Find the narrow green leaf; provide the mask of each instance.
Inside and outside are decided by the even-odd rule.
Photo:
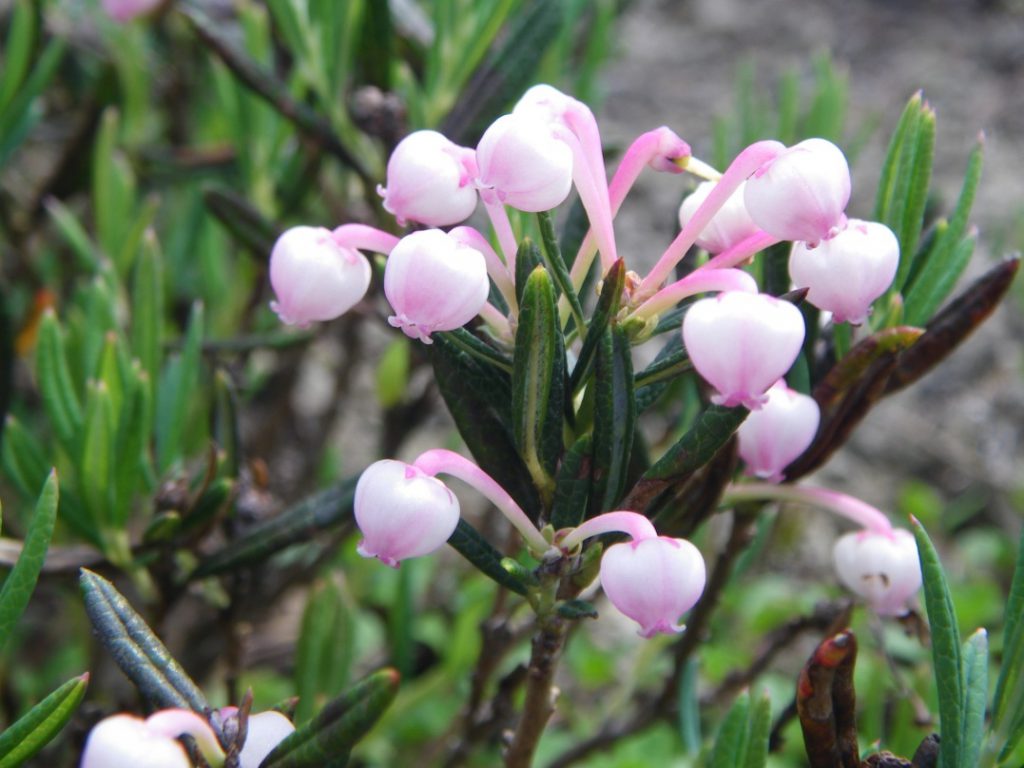
[[[359,739],[363,737],[393,701],[397,693],[400,678],[397,670],[385,668],[368,676],[326,705],[312,721],[300,727],[277,745],[261,764],[261,768],[322,768],[326,765],[345,765],[334,761],[347,754]]]
[[[443,337],[450,345],[464,352],[483,363],[507,374],[512,374],[512,362],[504,354],[488,344],[464,328],[459,328],[453,330],[433,334],[432,338],[436,342],[439,337]]]
[[[940,768],[958,768],[962,766],[964,721],[963,715],[964,697],[964,670],[959,632],[953,602],[937,552],[923,527],[916,519],[912,519],[922,572],[925,604],[931,630],[934,673],[937,688],[941,729],[940,756]]]
[[[522,595],[527,594],[527,587],[518,577],[502,565],[503,555],[499,552],[472,526],[461,518],[448,543],[468,561],[484,574],[499,584],[516,593]]]
[[[559,616],[566,619],[573,620],[577,620],[587,618],[594,619],[598,618],[598,612],[594,605],[587,601],[579,599],[572,599],[559,604],[556,610]]]
[[[72,252],[77,258],[78,264],[86,273],[95,274],[101,272],[103,261],[103,256],[99,251],[82,224],[73,212],[58,199],[51,197],[44,200],[44,207],[59,232],[70,247]]]
[[[922,104],[919,111],[908,127],[898,164],[888,220],[884,221],[895,233],[899,242],[901,258],[891,291],[895,292],[902,289],[911,273],[921,229],[930,180],[935,138],[935,112],[926,104]]]
[[[163,259],[155,233],[151,230],[145,233],[141,251],[135,265],[132,287],[131,306],[131,347],[133,355],[140,360],[151,381],[157,381],[162,354],[164,310],[164,275]]]
[[[15,768],[22,765],[35,755],[61,731],[74,714],[84,695],[89,681],[89,674],[85,673],[66,682],[46,697],[0,734],[0,768]]]
[[[630,343],[624,331],[615,325],[606,330],[597,352],[594,379],[595,395],[594,406],[593,457],[592,473],[593,483],[588,508],[588,517],[616,508],[627,478],[636,422],[636,405],[633,388],[633,375]]]
[[[582,336],[582,330],[586,325],[581,304],[573,284],[567,264],[561,251],[555,229],[553,216],[549,210],[538,213],[538,217],[544,249],[544,263],[552,276],[561,294],[567,300],[577,328]]]
[[[28,0],[15,1],[5,46],[3,50],[3,66],[0,72],[0,114],[4,111],[11,102],[29,70],[37,33],[36,10],[33,3]]]
[[[2,447],[2,462],[4,473],[14,484],[23,497],[32,498],[42,486],[50,468],[47,462],[47,454],[35,434],[25,428],[17,418],[8,414],[3,432]]]
[[[769,739],[772,725],[771,716],[771,703],[768,695],[764,694],[752,703],[752,708],[750,714],[745,753],[743,762],[738,764],[739,768],[764,768],[767,762],[769,746]]]
[[[591,482],[590,459],[592,451],[592,437],[588,434],[578,439],[565,454],[558,468],[555,479],[555,488],[551,508],[550,523],[556,530],[578,526],[584,519]]]
[[[565,404],[565,354],[554,289],[550,276],[544,268],[538,266],[528,280],[520,310],[513,361],[512,392],[513,432],[517,447],[542,495],[550,494],[553,475],[563,449],[562,439]]]
[[[691,657],[687,661],[679,682],[678,699],[678,719],[677,726],[684,753],[688,755],[695,755],[700,751],[702,744],[700,710],[700,705],[697,688],[698,678],[698,659]]]
[[[1015,569],[1004,616],[1002,659],[993,699],[991,731],[1005,739],[1000,757],[1007,757],[1013,752],[1024,733],[1024,728],[1013,728],[1014,724],[1024,723],[1024,534],[1022,534],[1018,547]]]
[[[353,627],[339,590],[331,581],[324,581],[315,585],[311,591],[303,615],[295,659],[295,689],[299,699],[293,720],[298,724],[308,721],[320,707],[325,698],[336,695],[344,684],[352,658]]]
[[[73,451],[83,422],[81,406],[72,381],[63,336],[59,324],[53,311],[47,309],[40,322],[36,350],[36,375],[44,407],[60,443],[69,451]]]
[[[194,400],[199,381],[200,358],[204,321],[203,305],[197,301],[193,306],[183,347],[180,356],[169,361],[162,372],[157,393],[156,442],[159,471],[165,471],[182,458],[185,429],[189,422],[188,415]]]
[[[915,325],[922,325],[929,321],[934,313],[952,290],[967,264],[973,251],[974,242],[973,235],[964,239],[970,213],[980,179],[983,159],[983,143],[979,141],[972,151],[957,204],[946,228],[935,240],[932,247],[919,256],[914,267],[913,280],[905,291],[905,322]]]
[[[525,290],[530,277],[536,268],[543,265],[544,261],[539,247],[531,238],[525,237],[520,243],[517,249],[515,265],[515,282],[516,302],[522,303]]]
[[[601,293],[573,370],[570,382],[570,390],[575,397],[587,381],[593,366],[597,351],[613,317],[618,313],[625,283],[625,262],[620,258],[609,270],[604,279]]]
[[[80,580],[86,611],[101,642],[105,646],[117,665],[153,705],[160,708],[175,707],[188,708],[202,714],[209,706],[202,692],[188,676],[143,619],[109,581],[86,569],[81,570]]]
[[[65,42],[60,39],[51,39],[38,57],[34,57],[29,76],[6,107],[0,110],[0,168],[4,167],[7,161],[29,133],[42,112],[33,109],[34,102],[43,92],[56,72],[65,52]]]
[[[988,695],[988,645],[987,634],[984,629],[979,629],[968,638],[963,647],[963,660],[965,677],[964,686],[963,725],[961,764],[965,766],[978,766],[985,735],[985,718]]]
[[[892,213],[900,159],[908,135],[916,124],[922,107],[922,95],[920,91],[912,96],[901,115],[890,141],[886,156],[883,162],[878,189],[876,193],[875,206],[872,218],[877,221],[888,223],[892,221]],[[909,258],[911,254],[904,254],[903,258]]]
[[[79,460],[81,494],[92,519],[99,528],[114,530],[114,522],[111,518],[113,497],[111,481],[114,457],[114,412],[109,390],[104,382],[91,382],[87,388],[86,411],[82,449]]]
[[[114,449],[112,523],[115,528],[124,528],[129,518],[136,489],[142,488],[150,466],[149,449],[153,427],[152,385],[147,374],[136,361],[134,369],[130,396],[118,415]]]
[[[394,36],[392,30],[390,2],[369,2],[363,4],[363,17],[360,38],[359,63],[363,76],[362,83],[375,86],[385,92],[392,90],[392,52]]]
[[[193,580],[229,572],[264,562],[273,555],[293,545],[307,542],[317,534],[351,525],[353,518],[352,504],[358,476],[352,476],[299,502],[273,518],[258,524],[220,550],[202,560],[190,576]]]
[[[710,762],[710,768],[736,768],[741,765],[740,760],[746,750],[747,738],[747,725],[750,702],[749,693],[743,692],[738,697],[723,720],[714,744]]]
[[[39,497],[25,536],[21,553],[13,568],[4,581],[0,594],[0,651],[4,647],[29,601],[44,563],[46,554],[52,535],[57,516],[59,493],[56,470],[51,470]]]

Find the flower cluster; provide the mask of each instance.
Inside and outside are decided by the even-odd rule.
[[[604,277],[619,260],[612,222],[642,169],[674,173],[688,171],[705,179],[679,208],[681,230],[646,276],[627,279],[616,322],[637,342],[644,340],[660,316],[689,298],[712,294],[693,303],[682,318],[681,339],[693,368],[712,389],[711,402],[727,408],[744,407],[752,412],[739,430],[739,451],[748,472],[771,484],[736,486],[738,499],[746,486],[771,499],[787,468],[814,440],[821,416],[815,399],[789,388],[784,380],[805,346],[805,318],[794,303],[762,292],[744,265],[773,243],[792,242],[789,270],[793,285],[836,322],[862,323],[894,279],[899,258],[897,238],[882,224],[846,218],[852,180],[844,153],[829,141],[815,137],[789,147],[773,140],[747,146],[721,174],[692,156],[690,146],[665,126],[639,136],[627,150],[609,182],[597,122],[586,105],[547,85],[531,88],[509,113],[495,120],[474,148],[459,146],[435,131],[417,131],[398,144],[387,165],[387,179],[378,191],[399,225],[425,226],[400,238],[370,227],[348,223],[333,230],[300,225],[282,234],[271,256],[271,280],[277,299],[272,306],[284,322],[300,325],[335,318],[358,304],[368,290],[372,269],[362,251],[384,255],[383,291],[393,310],[388,323],[428,345],[435,333],[456,329],[479,318],[495,347],[509,348],[519,319],[516,260],[519,243],[508,209],[541,213],[562,204],[575,189],[591,227],[571,262],[562,292],[579,291],[592,268]],[[600,567],[601,582],[612,603],[639,623],[643,635],[680,630],[679,617],[695,603],[704,587],[704,559],[689,541],[661,536],[642,514],[622,510],[596,515],[573,530],[541,530],[534,524],[544,513],[527,515],[491,477],[460,455],[435,449],[408,464],[387,460],[371,465],[360,479],[355,497],[355,517],[364,537],[358,551],[389,565],[436,550],[451,537],[459,522],[459,499],[436,475],[449,474],[476,488],[510,519],[536,557],[546,562],[573,557],[586,538],[624,532],[631,540],[606,547]],[[876,511],[857,517],[866,529],[837,543],[835,560],[841,581],[883,613],[901,612],[921,581],[906,538]],[[710,256],[681,279],[670,279],[677,265],[695,245]],[[465,222],[480,204],[491,224],[493,240]],[[814,502],[846,517],[859,502],[831,504]],[[576,344],[582,339],[584,318],[576,318]]]

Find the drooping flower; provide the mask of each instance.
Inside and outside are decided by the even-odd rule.
[[[893,529],[888,532],[865,530],[849,533],[839,538],[833,548],[833,559],[838,577],[842,584],[861,597],[879,614],[885,616],[899,616],[907,613],[910,600],[921,587],[922,577],[914,536],[907,530]]]
[[[391,252],[385,268],[384,285],[385,294],[395,313],[388,321],[392,326],[400,328],[409,336],[429,344],[431,333],[459,328],[477,315],[487,300],[489,284],[485,257],[481,252],[437,229],[415,232],[401,239]]]
[[[105,718],[90,731],[79,768],[191,768],[192,763],[178,737],[186,734],[193,737],[207,761],[218,766],[223,763],[224,755],[209,724],[194,712],[180,709],[158,711],[145,720],[131,715],[120,714]]]
[[[684,343],[696,371],[718,391],[711,399],[714,403],[728,407],[743,405],[751,409],[758,409],[766,400],[765,392],[789,370],[800,350],[804,339],[804,326],[802,314],[793,304],[767,295],[728,291],[695,303],[685,315],[682,328]]]
[[[718,210],[696,239],[696,244],[712,254],[716,254],[736,245],[759,230],[744,206],[745,181],[728,199],[726,203]],[[685,198],[679,210],[679,222],[683,228],[715,187],[717,182],[705,181],[698,185],[696,189]]]
[[[603,553],[600,568],[600,580],[606,595],[617,609],[640,625],[639,635],[648,638],[658,633],[677,633],[685,629],[679,618],[694,605],[702,594],[707,579],[704,561],[698,549],[687,540],[658,536],[614,544]]]
[[[820,309],[832,312],[834,321],[860,324],[867,318],[873,301],[889,288],[896,274],[899,261],[899,244],[893,232],[882,223],[857,220],[850,220],[845,228],[832,238],[824,241],[813,248],[802,242],[794,243],[789,262],[789,272],[795,286],[808,288],[807,301]]]
[[[747,181],[744,199],[747,211],[758,227],[783,240],[817,243],[836,235],[845,222],[845,209],[850,197],[851,183],[848,164],[841,150],[831,142],[820,138],[813,138],[801,142],[785,150],[759,168]]]
[[[751,413],[738,428],[738,449],[749,473],[777,483],[783,479],[783,470],[806,450],[813,440],[820,421],[820,408],[813,398],[788,388],[781,379],[768,390],[766,400],[760,409]]]
[[[270,257],[270,280],[277,299],[270,304],[283,323],[305,327],[313,322],[333,320],[346,312],[363,298],[369,286],[371,270],[368,260],[358,250],[340,245],[328,229],[320,227],[298,226],[286,230],[275,243]]]
[[[282,713],[272,710],[252,714],[248,717],[246,738],[239,756],[239,768],[258,768],[263,761],[278,744],[295,731],[295,727],[291,720]],[[225,708],[222,713],[233,708]]]
[[[421,130],[408,135],[397,145],[387,164],[387,187],[378,187],[378,192],[384,197],[383,206],[403,225],[411,221],[435,227],[457,224],[468,218],[476,207],[478,195],[473,183],[477,170],[474,150],[456,145],[437,131]]]
[[[395,568],[402,559],[429,554],[444,545],[458,524],[460,509],[458,499],[444,483],[412,465],[393,460],[382,460],[370,465],[363,473],[357,483],[354,500],[354,516],[363,537],[357,551],[365,557],[374,557]]]
[[[550,126],[530,115],[512,114],[500,117],[487,129],[477,146],[477,161],[479,172],[477,183],[483,196],[493,195],[498,201],[525,212],[539,212],[555,208],[567,198],[572,186],[573,174],[573,152],[566,143],[556,138]]]

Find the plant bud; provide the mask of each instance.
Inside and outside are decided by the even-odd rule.
[[[706,579],[705,564],[699,550],[687,540],[664,537],[655,537],[614,544],[605,551],[600,565],[600,580],[606,595],[617,609],[640,625],[639,635],[648,638],[658,633],[680,633],[684,627],[679,621],[680,617],[696,603],[703,591]]]
[[[795,144],[762,166],[747,180],[744,198],[747,211],[758,227],[779,239],[815,243],[834,236],[844,224],[846,206],[850,198],[851,184],[849,168],[845,157],[838,147],[825,139],[815,138]]]
[[[729,198],[723,207],[718,211],[696,239],[696,244],[713,255],[726,250],[758,231],[758,227],[750,217],[744,204],[745,181]],[[679,210],[679,223],[683,228],[704,201],[715,186],[716,182],[706,181],[700,184],[683,202]]]
[[[908,603],[921,586],[922,578],[915,540],[910,531],[893,528],[889,534],[867,530],[849,533],[840,537],[834,546],[833,557],[838,578],[843,585],[862,598],[881,616],[901,616],[908,612]]]
[[[820,408],[812,397],[799,393],[787,387],[784,381],[780,380],[767,391],[767,399],[760,410],[754,411],[743,421],[738,430],[739,454],[746,464],[747,472],[772,482],[780,482],[784,477],[783,470],[807,449],[813,440],[820,421]]]
[[[477,158],[479,173],[477,183],[484,195],[493,194],[498,201],[526,212],[539,212],[555,208],[566,199],[572,186],[573,154],[568,145],[554,136],[551,127],[532,113],[499,117],[485,132],[477,147]]]
[[[415,232],[401,239],[393,249],[387,261],[384,279],[384,292],[396,314],[387,319],[392,326],[400,328],[409,336],[430,344],[430,333],[455,329],[462,326],[478,314],[486,302],[490,290],[485,259],[482,253],[438,229]]]
[[[374,557],[395,568],[402,559],[429,554],[444,545],[457,526],[460,514],[459,500],[444,483],[412,465],[393,460],[382,460],[370,465],[362,474],[357,484],[354,500],[354,516],[363,537],[357,551],[365,557]]]
[[[358,250],[343,247],[336,242],[329,230],[320,227],[299,226],[286,230],[276,241],[270,257],[270,280],[277,299],[270,304],[283,323],[305,327],[313,322],[332,320],[343,314],[362,299],[369,286],[371,270],[368,260]]]
[[[411,221],[435,227],[457,224],[468,218],[474,211],[479,196],[472,182],[476,174],[476,164],[473,150],[458,146],[437,131],[421,130],[406,136],[393,151],[387,166],[387,187],[378,187],[378,192],[384,198],[383,205],[403,226]]]
[[[899,261],[899,243],[891,230],[882,223],[854,220],[850,220],[845,228],[834,237],[812,248],[802,242],[794,243],[789,262],[790,277],[797,288],[809,288],[807,300],[816,307],[832,312],[834,322],[849,322],[856,325],[863,323],[869,315],[872,302],[889,288],[896,274]]]
[[[718,391],[711,402],[728,407],[741,405],[756,411],[766,400],[765,392],[788,371],[800,351],[804,338],[804,323],[800,311],[791,303],[763,294],[728,291],[695,303],[685,315],[682,328],[684,343],[696,371]]]

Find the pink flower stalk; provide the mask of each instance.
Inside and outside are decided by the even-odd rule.
[[[433,449],[423,453],[414,462],[415,467],[432,476],[443,473],[461,480],[487,498],[504,515],[520,534],[531,549],[538,554],[557,553],[511,496],[491,477],[473,462],[452,451],[443,449]]]
[[[636,302],[640,302],[652,296],[666,280],[718,211],[728,200],[741,183],[759,168],[785,150],[784,145],[776,141],[761,141],[748,146],[733,160],[704,201],[688,220],[686,225],[665,251],[634,294]]]
[[[576,528],[567,531],[566,535],[560,539],[555,538],[558,545],[564,552],[570,552],[589,538],[608,533],[617,532],[626,533],[634,540],[641,540],[651,538],[657,538],[658,534],[650,520],[643,515],[632,511],[613,511],[598,515],[586,521]]]
[[[704,561],[698,549],[687,540],[660,536],[615,544],[609,547],[603,554],[600,566],[600,580],[606,595],[617,609],[640,625],[639,634],[647,639],[658,633],[678,633],[685,629],[679,618],[699,600],[706,582],[706,571]]]
[[[881,616],[901,616],[908,612],[911,599],[922,585],[922,575],[914,536],[908,530],[894,529],[887,534],[866,530],[846,534],[837,540],[833,550],[834,563],[839,580],[847,588],[865,600]]]
[[[833,322],[849,322],[857,326],[866,320],[871,310],[871,304],[889,288],[896,274],[899,261],[899,243],[893,232],[885,224],[851,219],[845,228],[833,237],[812,248],[804,242],[794,243],[789,262],[789,272],[795,286],[810,288],[806,298],[814,306],[833,313]]]
[[[401,239],[391,252],[385,268],[384,293],[396,313],[387,320],[391,325],[402,329],[406,335],[429,344],[431,333],[459,328],[478,314],[488,299],[489,287],[486,260],[482,253],[437,229],[415,232]]]
[[[513,279],[513,271],[515,267],[514,254],[510,265],[503,262],[490,243],[478,230],[468,226],[459,226],[449,230],[448,234],[457,241],[482,253],[485,259],[488,274],[515,316],[518,312],[517,302]]]
[[[767,399],[760,410],[752,412],[738,428],[739,454],[746,464],[747,472],[774,483],[779,482],[784,478],[783,470],[806,450],[815,437],[820,421],[820,408],[813,398],[788,388],[782,379],[768,390]]]
[[[102,0],[102,6],[105,13],[114,20],[120,23],[125,23],[146,15],[150,14],[159,8],[166,0]]]
[[[371,464],[360,476],[354,496],[354,516],[363,538],[357,550],[363,557],[375,557],[391,567],[397,567],[401,560],[431,553],[443,546],[456,528],[461,513],[458,499],[445,484],[416,466],[393,460],[383,460]]]
[[[788,371],[798,355],[804,340],[804,323],[800,311],[788,302],[763,294],[729,291],[697,302],[689,309],[683,320],[682,333],[685,346],[696,371],[718,391],[711,402],[728,407],[742,405],[753,410],[760,408],[766,400],[765,391]]]
[[[702,293],[728,291],[742,292],[754,294],[758,293],[757,281],[748,273],[738,269],[725,269],[697,269],[685,277],[665,287],[637,308],[629,317],[632,319],[649,320],[674,306],[684,299]]]
[[[697,236],[695,244],[712,254],[717,254],[734,246],[750,236],[760,231],[747,212],[743,200],[745,182],[740,184]],[[680,225],[684,228],[715,187],[718,182],[705,181],[698,185],[696,189],[683,200],[678,213]]]
[[[677,174],[684,172],[684,161],[692,158],[690,146],[669,128],[663,126],[638,136],[624,154],[608,188],[611,215],[613,219],[645,166],[657,171]],[[597,250],[597,242],[594,232],[589,230],[572,264],[571,275],[575,288],[579,289],[589,270]]]
[[[756,232],[717,254],[695,270],[732,268],[750,262],[754,256],[760,251],[779,242],[779,238],[758,229]]]
[[[192,763],[178,737],[186,734],[192,736],[206,761],[215,768],[223,765],[225,756],[209,724],[196,713],[182,709],[169,709],[156,712],[145,720],[124,713],[108,717],[92,728],[86,743],[80,768],[191,768]]]
[[[277,298],[270,306],[284,323],[305,328],[313,322],[333,320],[346,312],[362,299],[368,289],[371,273],[370,264],[364,256],[353,248],[340,246],[328,229],[320,227],[299,226],[286,230],[276,241],[270,257],[270,281]]]
[[[395,216],[399,224],[404,226],[411,221],[435,227],[451,225],[465,220],[472,214],[476,206],[478,195],[473,183],[477,170],[474,150],[456,145],[437,131],[421,130],[408,135],[395,148],[387,164],[387,187],[379,186],[378,193],[384,198],[383,207]]]
[[[783,240],[802,241],[817,243],[835,236],[845,223],[845,209],[850,197],[851,185],[849,168],[845,157],[838,147],[825,139],[813,138],[794,145],[763,165],[748,181],[744,196],[745,207],[757,226]]]
[[[479,171],[477,184],[485,201],[497,201],[526,212],[539,212],[555,208],[567,198],[572,186],[573,172],[573,152],[565,143],[554,136],[552,129],[548,125],[525,115],[505,115],[494,122],[483,135],[477,147],[477,160]]]
[[[816,507],[848,519],[868,530],[888,536],[893,529],[888,517],[876,508],[850,495],[824,488],[804,486],[779,485],[759,483],[730,484],[723,496],[723,503],[728,504],[742,501],[773,500]]]

